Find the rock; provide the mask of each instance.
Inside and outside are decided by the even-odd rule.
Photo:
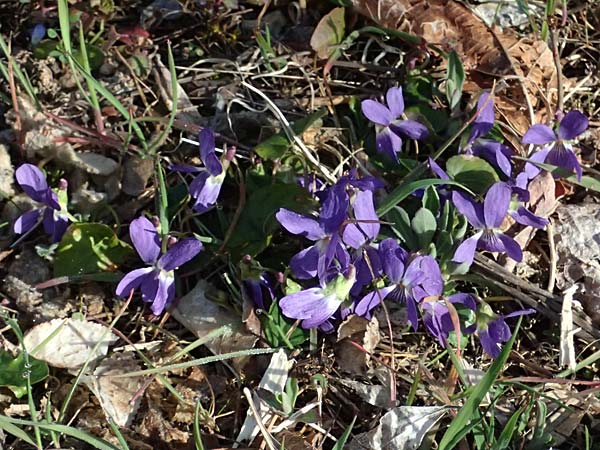
[[[125,161],[123,169],[122,184],[121,188],[124,193],[131,196],[138,196],[144,191],[147,183],[154,171],[154,162],[152,158],[142,158],[135,156],[129,156]]]
[[[10,156],[7,148],[4,144],[0,144],[0,198],[13,196],[15,192],[13,188],[14,172],[14,168],[11,162]]]

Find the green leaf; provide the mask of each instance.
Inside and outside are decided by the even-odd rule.
[[[355,416],[352,421],[351,423],[340,437],[336,443],[332,448],[332,450],[343,450],[345,447],[347,441],[354,426],[356,420],[356,416]]]
[[[459,105],[462,95],[463,87],[465,79],[465,75],[463,66],[458,55],[455,51],[451,51],[448,57],[448,64],[446,78],[446,96],[450,105],[450,109],[454,110]]]
[[[515,412],[507,422],[505,426],[498,439],[492,448],[492,450],[504,450],[508,448],[512,440],[512,437],[516,429],[517,423],[520,417],[524,410],[524,408],[522,407]]]
[[[433,186],[428,186],[430,187],[426,188],[423,196],[422,203],[423,207],[435,214],[439,211],[440,206],[440,202],[439,195],[437,191]]]
[[[272,347],[279,347],[286,345],[291,349],[299,347],[307,340],[309,336],[308,332],[299,327],[295,328],[288,338],[288,334],[294,322],[285,318],[282,313],[277,301],[273,301],[267,314],[263,316],[262,324],[266,339]]]
[[[494,168],[486,161],[478,157],[470,155],[456,155],[447,160],[446,166],[446,172],[454,181],[458,182],[467,187],[474,192],[478,194],[482,194],[486,192],[491,185],[500,180]]]
[[[269,160],[274,160],[282,158],[291,146],[291,144],[287,137],[286,133],[282,131],[274,135],[257,145],[254,150],[260,157]],[[325,109],[321,109],[314,112],[303,118],[298,120],[291,124],[291,128],[296,135],[302,134],[318,120],[325,116],[327,112]]]
[[[16,357],[5,351],[0,351],[0,386],[6,386],[14,393],[17,398],[20,398],[27,393],[27,380],[25,374],[28,369],[30,375],[31,385],[44,380],[49,375],[49,369],[46,363],[29,356],[30,368],[26,369],[22,352]]]
[[[117,237],[109,226],[98,223],[75,223],[70,226],[60,242],[57,250],[54,265],[54,277],[79,275],[96,273],[100,271],[115,271],[122,262],[133,253],[132,248]]]
[[[419,241],[417,236],[413,230],[408,213],[402,207],[396,207],[387,213],[388,220],[393,224],[391,226],[392,230],[398,237],[411,251],[415,251],[419,250]]]
[[[345,9],[342,7],[336,7],[322,18],[317,25],[310,40],[311,47],[317,52],[317,56],[321,59],[328,59],[335,51],[344,38],[345,30]]]
[[[417,237],[420,249],[425,249],[431,242],[437,228],[437,222],[435,217],[431,211],[425,208],[420,208],[415,214],[411,222],[411,226]]]
[[[391,210],[403,200],[416,191],[434,185],[451,185],[460,187],[466,190],[470,193],[473,193],[461,183],[453,180],[443,180],[435,178],[437,179],[424,179],[400,183],[385,199],[377,210],[378,216],[383,216]]]
[[[458,444],[468,433],[477,422],[477,418],[481,401],[492,387],[494,382],[502,370],[503,366],[507,360],[517,335],[521,323],[522,317],[518,317],[520,318],[510,339],[505,345],[501,353],[494,361],[487,372],[476,386],[472,389],[471,393],[451,423],[441,440],[438,447],[439,450],[450,450],[456,447]]]
[[[273,233],[280,227],[274,215],[281,208],[285,208],[300,212],[307,212],[312,204],[311,198],[308,192],[300,186],[291,184],[277,184],[266,186],[258,189],[249,197],[241,214],[238,224],[227,245],[232,251],[235,257],[245,254],[255,256],[268,246]]]

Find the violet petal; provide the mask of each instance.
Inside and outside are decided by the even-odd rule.
[[[503,233],[499,233],[498,237],[502,242],[504,244],[505,250],[508,256],[514,260],[518,262],[522,261],[523,255],[522,250],[520,246],[514,239]]]
[[[359,300],[354,309],[355,314],[364,317],[369,315],[372,310],[380,304],[382,300],[386,298],[395,288],[395,286],[390,286],[378,289],[377,289],[367,294]]]
[[[511,215],[515,221],[523,225],[528,226],[540,229],[544,228],[549,222],[546,218],[536,215],[521,205],[516,211],[512,211]]]
[[[510,188],[505,182],[496,182],[491,186],[486,194],[484,202],[484,217],[486,228],[499,228],[505,217],[509,207],[512,193]]]
[[[472,264],[478,242],[478,235],[482,233],[478,233],[478,234],[474,236],[463,241],[460,245],[456,250],[452,260],[457,263],[465,263],[470,266]]]
[[[165,271],[172,271],[194,258],[202,250],[202,244],[198,239],[192,238],[187,238],[179,241],[169,248],[165,254],[158,260],[158,266]]]
[[[344,228],[343,235],[343,241],[352,248],[358,249],[368,241],[376,238],[379,233],[380,228],[379,219],[375,210],[373,199],[373,193],[370,191],[361,191],[357,193],[353,204],[354,216],[356,223],[350,223]]]
[[[155,227],[148,219],[143,216],[141,216],[130,223],[129,231],[130,237],[136,250],[143,261],[147,264],[153,264],[157,260],[161,250],[161,244],[159,235]]]
[[[16,219],[13,225],[13,231],[17,234],[24,234],[37,225],[41,211],[38,209],[28,211],[23,214]]]
[[[292,257],[290,261],[290,267],[297,279],[311,279],[317,275],[319,255],[320,255],[319,247],[316,244],[301,251]]]
[[[400,136],[399,136],[387,127],[385,127],[376,134],[376,145],[377,151],[386,155],[394,162],[398,162],[398,158],[397,153],[401,151],[402,145],[402,140]]]
[[[543,145],[552,142],[556,141],[557,138],[556,135],[552,129],[546,125],[542,124],[535,124],[529,128],[523,137],[522,143],[526,144],[530,144]]]
[[[221,163],[215,151],[215,138],[213,130],[209,128],[203,128],[199,134],[199,146],[200,156],[209,173],[214,176],[221,174],[223,170]]]
[[[132,289],[134,290],[140,287],[140,286],[145,280],[148,275],[155,270],[151,267],[147,267],[134,270],[126,274],[120,281],[116,289],[116,295],[120,297],[128,297]]]
[[[389,128],[395,133],[415,140],[422,140],[428,138],[429,132],[426,126],[416,121],[412,120],[396,120],[390,124]]]
[[[483,205],[474,201],[470,196],[459,191],[453,191],[452,196],[452,201],[457,210],[466,217],[469,222],[476,228],[484,228],[485,226],[484,210]]]
[[[163,312],[166,306],[173,302],[175,294],[175,278],[164,273],[161,273],[158,278],[158,287],[153,301],[151,307],[152,313],[157,316]]]
[[[393,87],[387,90],[386,96],[386,100],[387,104],[392,116],[392,120],[402,115],[405,108],[402,89],[401,87]]]
[[[320,224],[314,219],[283,208],[281,208],[276,214],[276,218],[281,225],[288,231],[293,234],[302,236],[312,241],[315,241],[321,239],[326,235]]]
[[[587,129],[589,125],[589,120],[584,114],[576,110],[572,110],[567,113],[560,122],[557,133],[559,139],[564,140],[571,140],[577,137]]]
[[[386,127],[389,125],[394,118],[390,110],[386,106],[379,102],[374,100],[364,100],[361,104],[361,108],[364,115],[372,122],[379,125]]]

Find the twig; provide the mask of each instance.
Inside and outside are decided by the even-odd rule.
[[[254,417],[256,422],[262,433],[263,438],[270,450],[277,450],[274,440],[268,431],[263,423],[260,415],[256,408],[252,395],[251,391],[246,387],[242,390],[247,399],[251,412]]]
[[[558,49],[558,33],[555,28],[550,35],[551,39],[553,56],[554,62],[556,68],[557,76],[557,104],[556,111],[563,111],[564,101],[564,93],[562,75],[562,71]]]
[[[557,266],[557,257],[556,248],[554,240],[554,233],[553,224],[550,220],[546,228],[548,240],[549,250],[550,271],[549,276],[547,287],[548,292],[553,292],[555,286]]]

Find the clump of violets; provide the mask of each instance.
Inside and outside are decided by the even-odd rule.
[[[566,113],[560,122],[556,131],[544,124],[536,124],[530,127],[521,141],[525,144],[533,144],[543,146],[538,155],[538,162],[543,158],[543,162],[562,168],[577,175],[577,179],[581,181],[582,173],[582,168],[573,150],[571,141],[578,137],[588,128],[589,122],[587,117],[579,111],[575,110]]]
[[[404,112],[405,108],[402,89],[401,87],[391,87],[386,94],[386,99],[387,105],[375,100],[364,100],[361,104],[361,108],[364,115],[372,122],[376,125],[376,145],[377,151],[386,155],[395,162],[399,162],[397,154],[401,151],[402,145],[402,137],[418,140],[426,139],[429,133],[426,126],[414,120],[404,120],[400,118]]]
[[[372,292],[363,297],[356,305],[354,309],[355,313],[362,316],[369,316],[371,311],[383,301],[386,297],[406,305],[408,321],[416,331],[418,324],[418,313],[417,304],[429,296],[438,296],[442,294],[443,282],[439,266],[433,257],[410,254],[399,245],[395,239],[388,238],[379,243],[379,256],[381,260],[384,272],[388,281],[387,285]]]
[[[474,120],[471,128],[471,132],[464,150],[468,154],[480,157],[486,160],[509,178],[512,170],[511,162],[512,152],[507,146],[495,141],[491,139],[484,139],[483,137],[492,130],[495,120],[494,106],[493,99],[488,92],[483,92],[478,100],[477,107],[478,114]]]
[[[68,201],[67,194],[67,181],[63,179],[60,180],[59,187],[56,193],[48,185],[45,176],[40,169],[31,164],[23,164],[16,170],[15,174],[17,182],[28,197],[42,205],[40,207],[26,212],[17,218],[12,228],[16,234],[23,234],[28,232],[42,221],[45,232],[51,236],[52,243],[59,242],[67,229],[69,224],[69,218],[66,207]]]
[[[498,182],[492,185],[486,194],[483,204],[475,201],[468,195],[455,190],[452,195],[452,200],[455,207],[468,221],[476,229],[476,234],[462,242],[454,254],[453,261],[466,264],[470,266],[473,261],[476,249],[494,252],[505,253],[517,262],[522,261],[522,251],[520,245],[512,238],[499,229],[508,212],[512,195],[511,189],[506,183]]]
[[[171,246],[163,253],[161,247],[161,240],[156,228],[151,221],[144,217],[139,217],[130,223],[130,237],[135,248],[140,257],[149,267],[136,269],[126,274],[119,283],[116,289],[116,294],[120,297],[128,297],[132,290],[140,289],[144,301],[150,303],[153,314],[158,315],[162,313],[166,306],[173,302],[175,295],[175,284],[174,271],[180,266],[194,258],[202,250],[202,243],[194,238],[187,238],[179,241]]]
[[[226,172],[229,165],[235,154],[235,149],[229,149],[220,160],[216,153],[215,136],[213,130],[204,127],[199,134],[199,145],[200,157],[204,165],[204,169],[192,166],[182,166],[174,165],[170,167],[173,170],[189,173],[199,173],[189,185],[189,191],[190,195],[194,200],[193,210],[198,213],[204,213],[213,207],[217,200],[226,176]]]

